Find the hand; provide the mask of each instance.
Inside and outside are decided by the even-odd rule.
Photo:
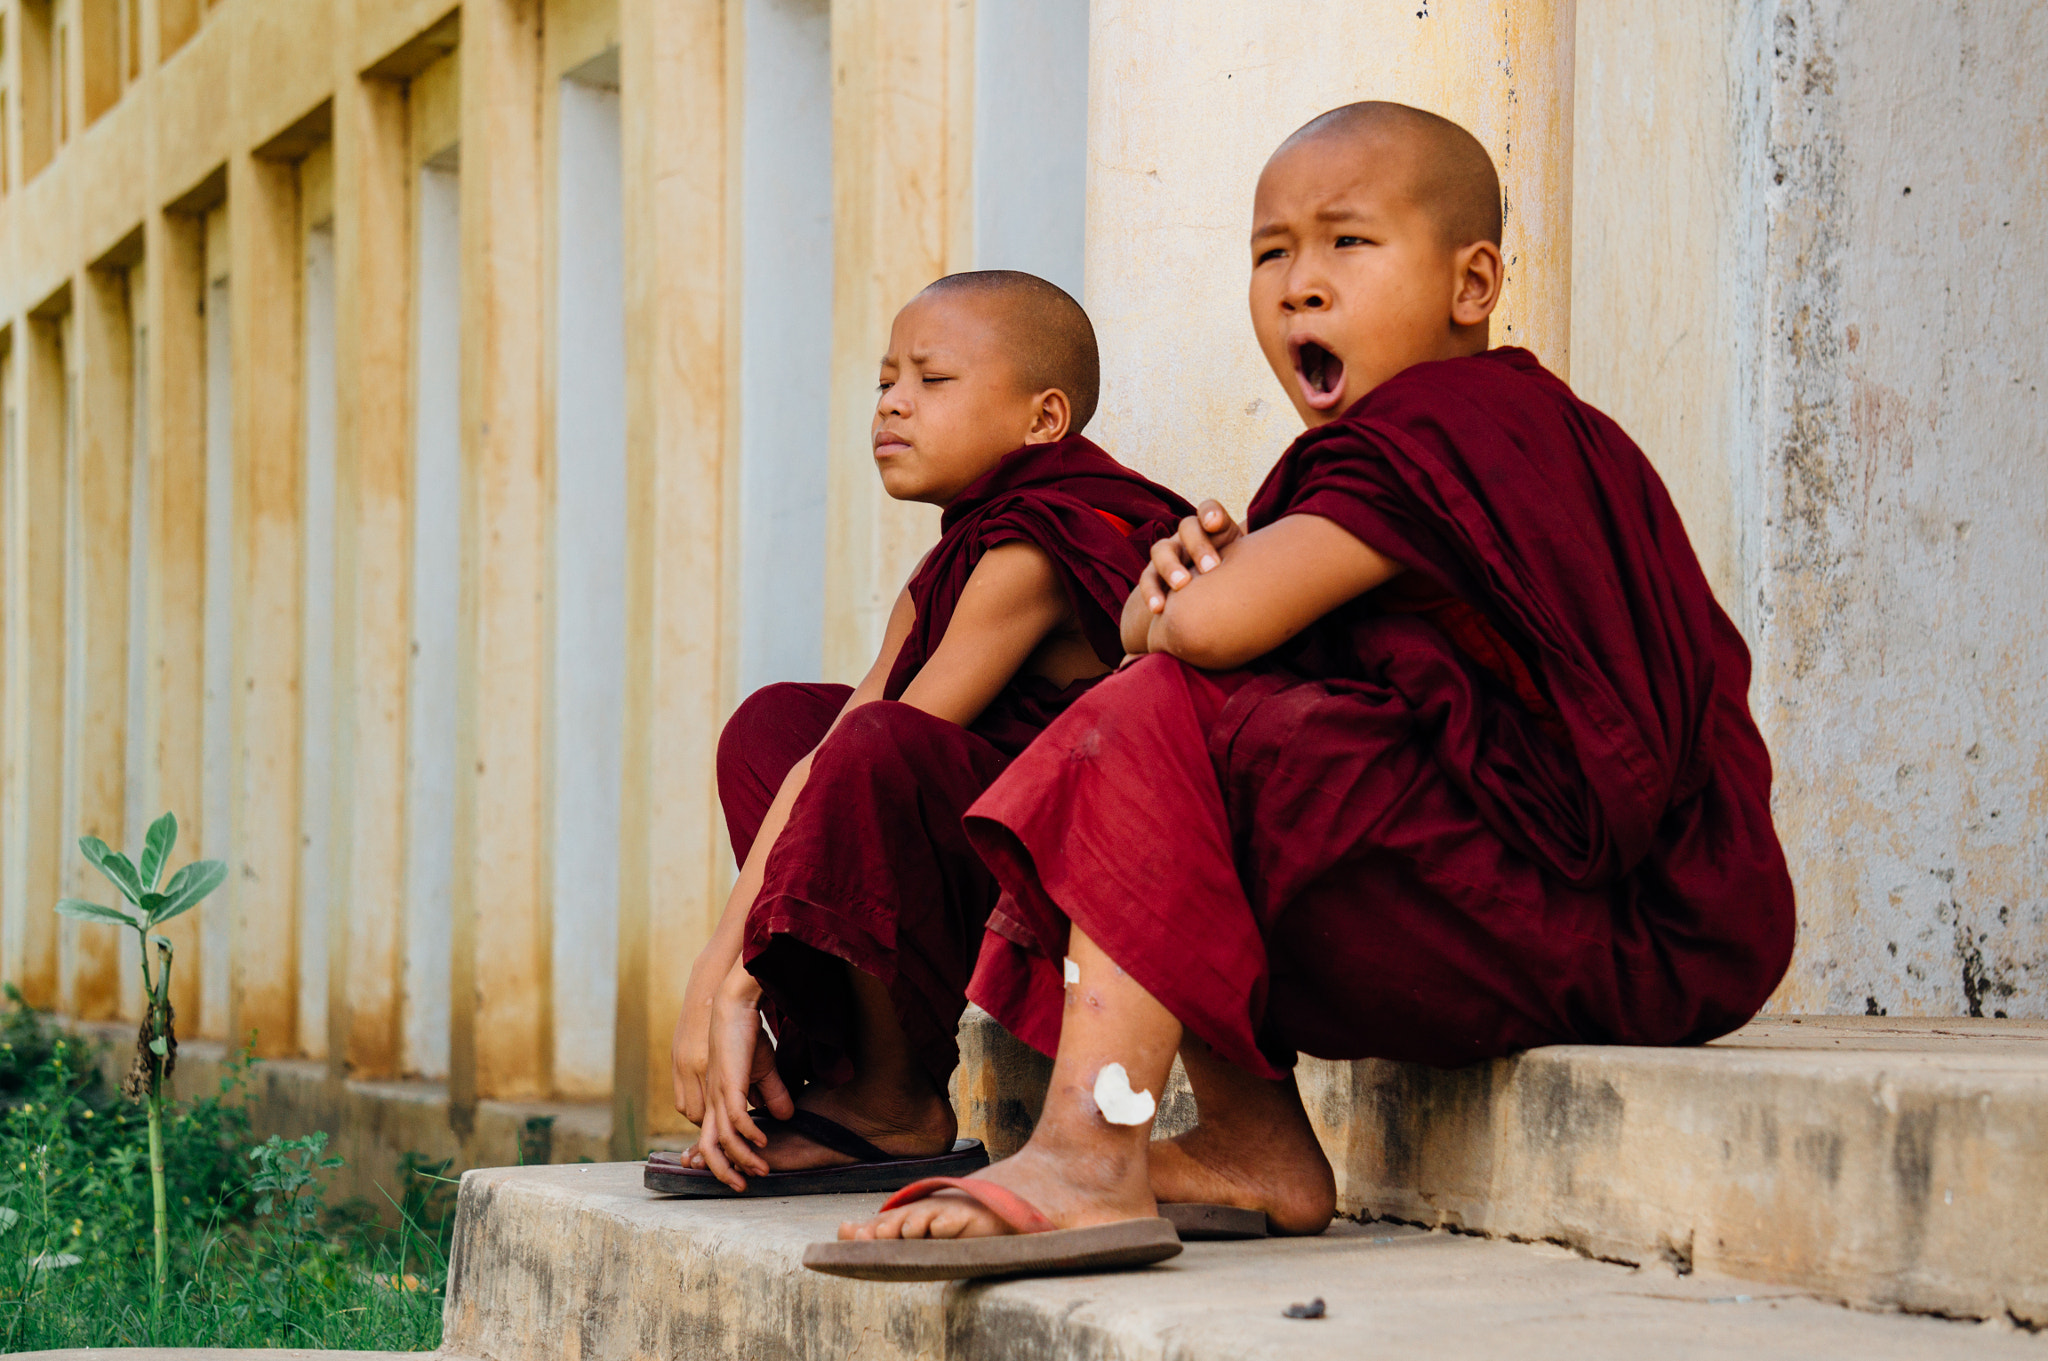
[[[701,1125],[704,1112],[704,1077],[708,1062],[713,999],[694,971],[672,1036],[671,1057],[675,1109],[694,1124]]]
[[[795,1103],[775,1067],[775,1052],[761,1026],[758,983],[742,968],[719,991],[712,1008],[707,1061],[702,1084],[704,1108],[694,1162],[699,1161],[721,1181],[738,1192],[745,1189],[745,1175],[763,1175],[772,1170],[758,1152],[768,1141],[748,1111],[757,1105],[781,1120],[794,1115]]]
[[[1223,567],[1223,551],[1246,534],[1218,500],[1207,499],[1193,515],[1180,522],[1180,529],[1152,545],[1151,559],[1124,609],[1124,651],[1137,654],[1147,650],[1143,629],[1146,614],[1165,614],[1165,603],[1170,593],[1187,587],[1195,578]],[[1145,603],[1145,615],[1132,607],[1139,602]]]

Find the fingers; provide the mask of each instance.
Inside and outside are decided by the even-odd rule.
[[[1150,613],[1157,615],[1164,612],[1166,601],[1166,589],[1156,565],[1149,563],[1141,574],[1136,589],[1142,593]]]
[[[1243,536],[1244,530],[1235,521],[1221,503],[1213,499],[1207,499],[1198,507],[1197,518],[1215,548],[1219,550]]]
[[[1221,562],[1218,553],[1199,515],[1183,518],[1177,535],[1185,558],[1200,574],[1212,571]]]
[[[1155,542],[1151,550],[1151,563],[1158,576],[1169,588],[1176,590],[1184,587],[1192,578],[1188,568],[1194,559],[1187,557],[1181,537],[1177,534]]]
[[[758,1074],[755,1089],[759,1097],[759,1106],[777,1119],[787,1120],[793,1116],[796,1109],[792,1095],[773,1063],[773,1050],[763,1035],[760,1047],[768,1053],[766,1069]]]
[[[717,1110],[707,1110],[697,1147],[703,1166],[721,1182],[737,1192],[744,1192],[746,1185],[745,1177],[732,1166],[725,1153],[721,1140],[721,1119]]]

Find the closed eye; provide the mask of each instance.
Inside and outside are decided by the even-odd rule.
[[[1286,253],[1284,249],[1275,247],[1255,255],[1255,266],[1263,264],[1273,260],[1283,258]]]
[[[1336,247],[1340,249],[1350,246],[1374,244],[1367,238],[1354,235],[1340,235],[1335,240]]]

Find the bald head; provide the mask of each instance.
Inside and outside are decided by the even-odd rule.
[[[1032,393],[1056,388],[1066,395],[1072,412],[1068,433],[1078,435],[1092,418],[1098,402],[1100,378],[1099,355],[1093,326],[1083,308],[1061,288],[1037,276],[1018,271],[988,270],[947,275],[930,284],[920,295],[967,303],[991,320],[1000,333],[1022,383]]]
[[[1365,101],[1335,108],[1310,121],[1288,138],[1275,153],[1275,159],[1293,149],[1332,139],[1369,147],[1401,161],[1413,202],[1436,220],[1446,245],[1458,248],[1481,240],[1500,245],[1502,233],[1502,198],[1496,170],[1484,146],[1466,129],[1436,114],[1393,102]]]

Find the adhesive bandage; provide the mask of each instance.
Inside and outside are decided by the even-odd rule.
[[[1111,1062],[1100,1070],[1094,1085],[1093,1098],[1104,1119],[1113,1124],[1128,1127],[1150,1125],[1156,1112],[1156,1101],[1149,1091],[1132,1091],[1127,1071],[1120,1063]]]
[[[1078,964],[1069,957],[1064,959],[1064,983],[1069,986],[1076,985],[1080,982],[1080,970]]]

